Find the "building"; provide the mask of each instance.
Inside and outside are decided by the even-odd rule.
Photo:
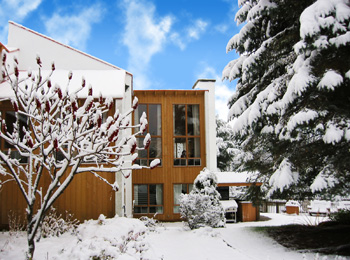
[[[142,112],[147,112],[149,123],[148,130],[152,136],[151,148],[147,151],[139,151],[138,164],[147,166],[153,158],[161,159],[161,165],[154,170],[144,169],[133,172],[130,178],[125,178],[120,174],[105,176],[112,182],[117,181],[122,188],[116,193],[106,184],[100,181],[92,175],[77,175],[67,189],[55,203],[58,212],[64,214],[66,210],[73,214],[80,221],[97,217],[101,214],[111,217],[117,214],[120,216],[137,217],[144,215],[153,216],[156,212],[160,220],[179,220],[180,216],[178,212],[178,199],[181,192],[188,192],[195,178],[204,167],[216,170],[216,137],[214,85],[215,80],[198,80],[190,90],[133,90],[133,74],[78,50],[58,42],[46,36],[10,21],[8,41],[6,47],[0,42],[0,50],[7,53],[8,59],[15,55],[19,62],[19,73],[25,73],[30,68],[36,68],[36,54],[40,55],[42,62],[42,74],[49,73],[53,60],[56,68],[51,81],[65,86],[69,70],[74,74],[70,86],[80,85],[82,76],[91,84],[97,96],[101,91],[104,96],[113,97],[114,105],[109,113],[113,115],[116,109],[122,112],[130,108],[133,96],[137,96],[140,104],[137,112],[132,120],[137,121]],[[6,226],[8,222],[8,215],[10,211],[24,216],[25,202],[15,184],[8,182],[0,188],[0,226]],[[13,95],[8,86],[1,76],[0,81],[0,98],[7,98]],[[8,101],[1,101],[0,106],[1,114],[6,115],[12,108]],[[6,145],[1,140],[0,149],[6,149]],[[138,136],[137,140],[141,142],[144,136]],[[84,93],[78,98],[85,99]]]
[[[135,90],[134,94],[138,97],[140,105],[135,116],[136,124],[138,116],[143,112],[147,113],[149,120],[149,131],[152,137],[152,141],[150,149],[139,155],[138,164],[147,165],[152,159],[157,158],[161,159],[161,165],[151,171],[147,169],[136,171],[132,175],[134,208],[133,217],[145,215],[151,217],[157,213],[157,218],[166,221],[180,220],[179,207],[179,198],[181,193],[187,193],[191,190],[194,180],[201,170],[206,167],[212,170],[216,169],[216,132],[214,100],[214,80],[198,80],[191,90]],[[138,139],[141,143],[143,139],[141,135]]]

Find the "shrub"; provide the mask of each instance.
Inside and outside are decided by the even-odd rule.
[[[194,182],[194,187],[192,191],[188,194],[181,196],[180,201],[180,213],[182,218],[185,218],[190,228],[193,229],[198,228],[204,226],[217,227],[224,226],[225,220],[225,213],[223,208],[220,202],[220,194],[216,189],[217,183],[217,179],[215,174],[204,168],[197,177]]]
[[[158,220],[154,218],[157,214],[157,213],[151,218],[150,218],[146,216],[144,216],[140,217],[140,219],[148,229],[148,230],[152,232],[156,231],[156,228],[159,226],[163,226]]]
[[[66,218],[64,219],[60,213],[60,215],[58,214],[56,209],[55,208],[51,208],[49,212],[45,217],[41,228],[41,236],[46,237],[55,236],[59,236],[64,233],[66,232],[70,232],[74,233],[77,227],[78,227],[79,222],[78,220],[73,218],[73,214],[66,212]]]
[[[9,232],[10,236],[17,236],[20,231],[22,231],[26,230],[26,227],[25,220],[22,220],[20,216],[19,216],[14,212],[10,210],[8,214],[9,228]]]

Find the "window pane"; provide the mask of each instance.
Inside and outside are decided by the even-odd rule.
[[[28,163],[28,157],[21,156],[19,151],[15,150],[12,150],[10,156],[12,157],[10,158],[18,159],[20,163]]]
[[[174,159],[174,165],[177,166],[177,165],[186,166],[186,161],[188,160],[184,159]]]
[[[134,209],[134,213],[148,213],[148,208],[146,207],[135,207]]]
[[[150,205],[162,205],[163,203],[163,189],[162,185],[158,184],[156,185],[149,185],[150,199]]]
[[[147,191],[147,185],[134,185],[134,195],[135,205],[147,205],[148,200]]]
[[[200,157],[200,138],[188,138],[188,150],[189,148],[188,157],[191,158],[196,157]]]
[[[140,165],[141,166],[148,166],[148,162],[147,164],[148,160],[146,159],[138,159],[140,160],[136,160],[135,163],[136,164]]]
[[[144,111],[147,115],[147,105],[143,104],[139,104],[137,108],[134,112],[134,125],[138,125],[140,122],[140,118],[142,115]],[[145,132],[140,135],[145,135],[148,130],[146,128],[146,132]],[[138,128],[134,131],[138,131],[139,130]],[[147,119],[148,121],[148,118]]]
[[[185,109],[185,105],[174,105],[173,111],[174,127],[174,135],[186,135],[186,128]]]
[[[163,207],[150,207],[150,212],[148,213],[157,213],[162,214],[163,212]]]
[[[186,184],[175,184],[173,185],[174,193],[174,204],[177,205],[175,204],[180,204],[180,195],[183,194],[187,194],[188,192],[187,187],[189,186]]]
[[[147,158],[147,150],[138,150],[138,158],[142,159],[143,158]],[[144,139],[144,138],[139,137],[138,139],[137,137],[137,146],[140,147],[144,147],[143,143]]]
[[[145,104],[139,104],[137,108],[134,112],[134,125],[136,125],[140,123],[140,117],[141,117],[144,111],[147,115],[147,105]]]
[[[179,200],[180,198],[181,193],[182,195],[182,185],[180,184],[174,184],[173,188],[174,192],[174,204],[177,205],[175,204],[180,204]]]
[[[157,104],[149,104],[149,114],[147,117],[149,124],[149,133],[152,135],[150,136],[157,135],[161,135],[161,105]]]
[[[149,158],[161,158],[162,156],[162,139],[160,138],[153,138],[152,137],[151,142],[149,149]]]
[[[187,117],[188,131],[188,135],[198,135],[200,134],[199,120],[199,105],[188,105],[187,108]]]
[[[12,134],[14,130],[14,124],[16,124],[16,113],[13,111],[7,111],[6,114],[6,125],[8,133],[10,133]],[[23,115],[19,114],[18,115],[18,119],[19,125],[17,131],[18,129],[20,140],[22,140],[24,136],[24,134],[23,127],[28,128],[27,121],[27,117]],[[6,142],[5,142],[5,148],[10,148],[13,147]]]
[[[174,138],[174,158],[186,158],[186,138]]]
[[[187,194],[192,190],[193,186],[193,184],[175,184],[173,185],[174,193],[174,203],[173,212],[175,213],[179,213],[179,210],[180,206],[178,206],[180,203],[180,195],[183,194]]]
[[[200,166],[201,164],[201,159],[189,159],[188,161],[188,165],[195,166]]]

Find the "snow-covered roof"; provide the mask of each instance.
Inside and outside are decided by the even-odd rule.
[[[57,69],[68,69],[72,70],[79,69],[94,70],[92,69],[103,70],[115,69],[120,70],[121,68],[107,62],[77,49],[57,41],[54,39],[33,30],[25,27],[12,21],[9,21],[9,25],[8,46],[12,46],[20,49],[19,65],[19,69],[26,69],[30,67],[34,68],[33,63],[35,66],[36,59],[36,55],[40,56],[42,60],[42,68],[49,68],[54,60]],[[132,75],[131,73],[127,72],[127,74]]]
[[[228,210],[232,210],[236,211],[238,207],[238,205],[235,200],[220,200],[220,202],[222,205],[225,211]]]
[[[83,98],[87,97],[88,93],[88,88],[91,83],[93,91],[93,96],[97,98],[101,93],[103,97],[122,98],[124,97],[125,87],[125,70],[73,70],[72,73],[73,76],[69,85],[69,92],[71,93],[81,87],[82,81],[83,76],[86,81],[86,87],[79,93],[78,97]],[[61,87],[62,91],[65,91],[67,86],[69,70],[55,70],[51,78],[52,87],[57,84]],[[0,83],[0,97],[3,98],[13,97],[14,94],[10,85],[6,82]],[[50,71],[48,70],[41,70],[42,78],[45,79],[49,75]],[[19,78],[24,78],[27,76],[27,72],[20,72]],[[39,71],[32,71],[32,75],[37,75]]]
[[[251,177],[252,177],[256,174],[255,173],[249,172],[215,172],[217,179],[218,186],[249,186],[254,181],[250,181]]]

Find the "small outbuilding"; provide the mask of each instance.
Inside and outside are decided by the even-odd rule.
[[[229,194],[229,187],[246,187],[254,185],[256,186],[260,186],[263,184],[260,182],[253,182],[255,174],[251,172],[216,172],[217,177],[218,191],[223,193],[225,197],[228,192]],[[248,222],[249,221],[255,221],[259,219],[259,207],[254,205],[251,201],[245,201],[236,199],[237,205],[236,221]]]
[[[297,201],[293,200],[289,200],[289,202],[288,200],[285,206],[286,208],[286,213],[289,214],[295,214],[299,215],[300,203]]]
[[[237,213],[238,205],[235,200],[223,200],[221,201],[220,201],[225,211],[225,214],[226,222],[237,222]]]

